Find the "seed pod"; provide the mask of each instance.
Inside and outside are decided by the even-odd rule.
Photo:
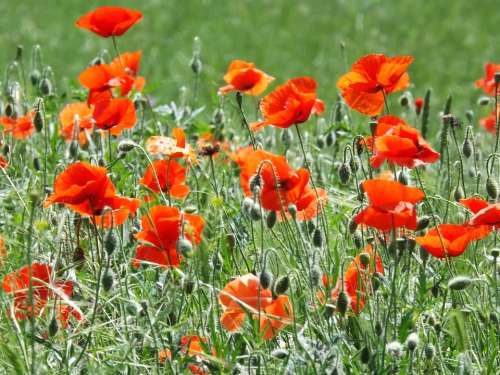
[[[431,293],[434,298],[437,298],[439,295],[440,289],[439,284],[436,283],[435,282],[431,288]]]
[[[184,256],[186,257],[190,257],[192,255],[193,251],[193,247],[191,243],[187,238],[183,237],[182,237],[180,238],[179,238],[176,244],[176,250]]]
[[[269,212],[266,217],[266,224],[269,229],[272,229],[276,223],[277,221],[277,215],[275,211],[269,211]]]
[[[398,182],[399,182],[404,185],[408,185],[409,181],[409,177],[408,174],[403,171],[399,171],[397,177]]]
[[[101,281],[102,283],[103,289],[105,292],[109,292],[111,289],[114,283],[114,278],[112,273],[108,270],[106,270],[102,277]]]
[[[35,128],[37,132],[41,132],[44,127],[44,118],[40,110],[37,110],[35,113],[33,120],[33,123]]]
[[[323,242],[323,236],[321,231],[319,230],[321,229],[316,228],[313,233],[312,241],[314,246],[318,248],[319,248],[322,246]]]
[[[336,303],[336,307],[338,312],[342,315],[344,315],[346,313],[349,302],[349,298],[347,294],[343,289],[339,294]]]
[[[263,289],[267,289],[271,286],[273,281],[273,277],[272,273],[264,269],[259,275],[260,284]]]
[[[435,354],[435,347],[431,344],[429,343],[425,345],[424,350],[424,354],[426,359],[428,360],[432,360]]]
[[[256,203],[255,202],[250,210],[250,215],[251,220],[256,221],[257,221],[261,220],[262,216],[261,208],[260,204]]]
[[[471,278],[467,276],[457,276],[453,278],[448,282],[448,288],[452,290],[463,290],[467,288],[472,282]]]
[[[342,164],[339,169],[339,177],[342,184],[347,184],[348,180],[349,181],[351,174],[351,169],[348,163],[342,163]]]
[[[364,364],[368,364],[371,358],[370,350],[368,346],[364,346],[360,353],[360,361]]]
[[[54,337],[59,329],[57,320],[55,316],[53,316],[49,324],[49,325],[48,329],[49,337]]]
[[[289,279],[287,275],[279,277],[275,282],[274,287],[274,292],[276,295],[280,295],[285,293],[288,290],[289,286]]]
[[[271,356],[278,359],[285,359],[289,356],[289,352],[287,350],[283,349],[276,349],[271,352]]]
[[[498,184],[491,176],[487,178],[486,185],[486,191],[488,195],[491,199],[496,200],[498,196],[499,188],[498,189]]]
[[[336,135],[334,131],[329,131],[326,136],[326,140],[325,138],[326,144],[329,148],[330,147],[334,144],[335,144],[336,140]]]
[[[52,84],[48,78],[44,78],[40,81],[39,88],[39,89],[42,95],[45,96],[51,95],[53,90]]]
[[[126,305],[125,309],[127,313],[128,314],[132,316],[137,316],[139,312],[139,307],[137,303],[133,303],[131,302]]]
[[[464,192],[461,186],[457,186],[454,191],[454,198],[456,202],[458,202],[462,199],[464,198]]]
[[[116,235],[113,230],[109,230],[106,234],[104,238],[104,247],[106,251],[109,256],[116,250],[118,243],[118,239]]]
[[[362,252],[359,256],[359,258],[361,263],[364,267],[368,267],[370,262],[370,255],[368,253],[364,252]]]

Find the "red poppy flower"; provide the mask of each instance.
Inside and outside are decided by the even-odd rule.
[[[219,93],[223,95],[233,91],[238,91],[247,95],[256,96],[260,95],[274,79],[274,78],[255,68],[255,64],[241,60],[234,60],[229,66],[227,72],[224,76],[224,80],[228,85],[224,86],[219,89]]]
[[[496,118],[496,114],[494,110],[489,116],[481,118],[479,122],[482,127],[489,132],[493,134],[496,134],[496,122],[497,124]],[[500,107],[499,110],[500,112]]]
[[[368,296],[372,293],[372,278],[375,272],[384,275],[384,269],[381,258],[378,254],[376,255],[373,250],[372,245],[367,245],[362,251],[370,256],[370,262],[367,267],[362,263],[359,255],[350,263],[344,273],[343,277],[339,278],[335,287],[331,293],[331,297],[332,301],[336,301],[341,290],[345,291],[349,298],[351,307],[355,314],[359,314],[363,309]],[[328,278],[324,277],[323,280],[325,286],[327,286]]]
[[[158,154],[166,156],[170,158],[185,158],[193,164],[197,164],[196,154],[189,144],[186,141],[186,137],[184,131],[180,128],[172,128],[172,137],[158,136],[151,136],[146,142],[146,150],[152,154]]]
[[[280,295],[275,299],[274,299],[270,305],[264,308],[264,312],[261,316],[260,321],[260,330],[262,335],[265,340],[272,340],[278,333],[278,332],[293,322],[293,308],[288,296],[284,295]]]
[[[378,121],[374,134],[374,138],[369,137],[367,143],[371,146],[373,154],[369,161],[373,168],[379,168],[386,160],[394,164],[410,168],[414,168],[423,165],[433,163],[439,160],[440,154],[431,148],[429,144],[424,140],[417,129],[411,127],[401,119],[395,116],[388,115],[381,117]]]
[[[4,238],[1,235],[0,237],[0,269],[3,268],[5,261],[5,260],[7,257],[7,248],[5,244]]]
[[[121,134],[123,130],[133,128],[137,121],[136,113],[134,104],[129,98],[114,98],[107,101],[101,101],[96,104],[93,113],[96,127],[103,130],[109,130],[111,134],[117,136]]]
[[[181,255],[177,253],[176,246],[178,241],[182,235],[194,244],[199,244],[201,241],[201,236],[205,223],[201,216],[182,213],[177,207],[161,206],[155,206],[150,209],[148,214],[143,216],[141,220],[142,226],[142,230],[135,236],[141,243],[136,250],[136,255],[133,261],[133,267],[139,267],[142,262],[153,263],[165,267],[177,267],[180,265]]]
[[[207,355],[203,349],[203,347],[208,345],[208,339],[205,337],[200,337],[196,335],[181,336],[180,344],[181,346],[181,353],[185,354],[191,357],[195,357],[199,361],[207,359]],[[200,365],[196,364],[189,364],[188,367],[192,374],[201,375],[208,375],[209,373],[205,368]],[[164,363],[167,359],[172,360],[172,352],[168,349],[162,349],[158,354],[159,362]],[[212,356],[216,355],[215,349],[212,349]]]
[[[103,37],[120,36],[124,34],[128,29],[141,20],[143,16],[141,12],[136,10],[121,7],[103,6],[97,8],[81,17],[77,20],[76,25],[81,28],[91,31]]]
[[[246,311],[257,314],[259,310],[264,309],[272,304],[272,294],[270,290],[262,288],[258,277],[252,274],[248,274],[236,278],[228,283],[219,294],[219,301],[222,305],[223,311],[220,321],[223,328],[230,332],[234,332],[240,329],[244,322],[246,315]]]
[[[281,128],[287,128],[295,124],[303,123],[308,120],[311,114],[321,114],[324,110],[324,104],[321,100],[317,99],[316,90],[317,85],[315,79],[308,77],[301,77],[289,80],[283,85],[279,86],[272,92],[262,99],[260,105],[260,109],[264,118],[264,121],[252,123],[250,126],[251,130],[256,131],[260,130],[266,126],[273,126]]]
[[[158,194],[161,191],[169,193],[172,197],[179,198],[184,198],[190,191],[189,187],[185,185],[186,169],[174,160],[170,159],[171,160],[157,160],[153,162],[154,172],[153,169],[149,164],[144,175],[140,181],[140,183]]]
[[[30,279],[30,267],[27,265],[9,274],[4,277],[2,286],[5,293],[14,295],[14,300],[13,311],[16,319],[23,320],[33,316],[39,316],[48,302],[49,298],[54,297],[58,302],[59,306],[67,306],[67,315],[62,317],[58,316],[63,323],[67,325],[70,312],[76,319],[81,320],[81,315],[77,310],[61,301],[63,297],[67,298],[71,296],[73,292],[73,283],[70,281],[53,280],[52,269],[49,265],[41,263],[33,263],[31,266],[31,279],[33,303],[33,310],[32,308],[29,295]]]
[[[363,224],[383,231],[387,231],[394,228],[405,227],[411,230],[416,230],[416,215],[415,204],[424,198],[424,194],[420,189],[406,186],[396,181],[391,181],[379,179],[373,179],[362,182],[363,190],[367,193],[370,205],[357,214],[354,219],[357,224]]]
[[[413,57],[409,56],[404,56],[388,57],[382,54],[370,54],[359,59],[352,67],[350,72],[342,76],[337,82],[337,86],[340,90],[344,99],[350,107],[366,115],[373,116],[380,114],[384,106],[384,96],[396,91],[402,90],[408,87],[410,82],[407,70],[409,66],[413,61]]]
[[[9,163],[7,159],[4,157],[0,155],[0,168],[3,169],[7,168]]]
[[[483,78],[476,80],[475,85],[478,89],[479,88],[483,89],[486,94],[494,96],[495,94],[495,73],[500,72],[500,64],[488,63],[484,66],[485,74]]]
[[[492,226],[496,229],[500,228],[500,203],[496,203],[490,204],[485,200],[476,197],[476,198],[463,199],[459,202],[469,209],[474,214],[469,223],[470,225],[477,226],[487,225]]]
[[[253,150],[250,146],[237,151],[233,158],[240,168],[240,183],[246,197],[254,196],[250,189],[250,181],[259,173],[262,180],[262,187],[260,193],[260,203],[264,209],[268,210],[275,211],[279,214],[283,212],[287,213],[289,204],[295,204],[297,209],[297,214],[296,218],[299,220],[309,220],[317,215],[318,209],[322,207],[327,199],[327,193],[322,189],[317,189],[318,197],[309,184],[309,173],[304,167],[294,171],[289,165],[285,157],[272,154],[263,150]]]
[[[432,228],[423,236],[415,238],[416,242],[432,255],[438,258],[451,257],[455,257],[460,255],[464,252],[471,241],[479,240],[487,236],[491,231],[491,227],[487,225],[474,226],[467,224],[441,224],[436,228]]]
[[[34,116],[34,112],[30,111],[26,115],[13,119],[6,116],[0,117],[0,122],[3,126],[4,133],[11,133],[13,138],[21,140],[29,138],[35,131],[35,127],[33,121]]]
[[[83,102],[75,102],[65,106],[58,116],[61,123],[60,133],[67,142],[74,140],[72,139],[77,139],[81,145],[85,145],[88,142],[87,135],[92,132],[94,120],[93,119],[93,109]],[[75,129],[75,123],[78,122],[79,129]]]
[[[107,175],[107,170],[102,167],[93,166],[84,162],[77,162],[67,167],[67,169],[58,175],[55,180],[53,194],[47,198],[44,204],[44,208],[56,203],[60,203],[65,205],[74,211],[91,218],[100,226],[109,227],[112,225],[120,225],[131,215],[135,214],[139,206],[140,200],[127,198],[116,195],[116,190],[113,184]]]
[[[419,97],[414,100],[415,109],[417,116],[419,116],[422,110],[424,103],[424,99],[421,97]]]

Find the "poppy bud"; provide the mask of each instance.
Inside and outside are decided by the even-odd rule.
[[[269,211],[266,218],[266,224],[269,229],[272,229],[274,226],[277,220],[277,215],[275,211]]]
[[[457,276],[453,278],[448,282],[448,288],[452,290],[463,290],[467,288],[472,282],[472,279],[467,276]]]
[[[120,141],[118,145],[118,151],[126,153],[134,149],[137,145],[135,142],[129,139],[125,139],[121,141]]]
[[[34,156],[33,161],[33,165],[36,171],[40,171],[41,170],[41,166],[40,159],[36,156]]]
[[[189,214],[193,214],[197,212],[197,207],[195,206],[189,205],[191,206],[187,206],[184,208],[184,212]]]
[[[491,100],[491,98],[486,96],[481,96],[478,100],[478,105],[482,106],[486,106],[490,104]]]
[[[364,267],[368,267],[370,262],[370,255],[368,253],[364,252],[363,252],[359,255],[360,259],[359,257],[361,263]]]
[[[40,110],[37,110],[35,113],[33,120],[33,123],[37,132],[41,132],[44,127],[44,119],[42,114]]]
[[[348,229],[351,234],[355,233],[356,229],[357,229],[358,225],[355,221],[354,219],[350,219],[348,223]]]
[[[490,322],[494,325],[497,325],[498,323],[498,319],[497,315],[493,310],[491,313],[490,311],[489,318]]]
[[[499,248],[495,248],[493,250],[492,248],[490,255],[491,253],[491,255],[496,261],[496,258],[498,258],[500,254],[500,250]]]
[[[472,123],[473,122],[474,112],[471,110],[467,110],[465,113],[465,115],[469,123]]]
[[[409,102],[408,98],[406,94],[404,94],[400,96],[399,100],[399,104],[403,107],[407,107]]]
[[[37,86],[39,83],[41,76],[41,74],[39,70],[37,69],[33,69],[30,73],[29,75],[30,81],[33,86]]]
[[[495,72],[494,77],[495,84],[498,85],[500,84],[500,72]]]
[[[417,226],[416,230],[419,231],[421,231],[427,228],[430,223],[430,217],[428,216],[423,216],[419,218],[417,222]]]
[[[344,315],[346,313],[349,302],[349,298],[347,294],[343,289],[339,294],[336,303],[336,307],[338,312],[342,315]]]
[[[426,359],[428,360],[432,360],[435,354],[435,349],[433,345],[429,343],[425,345],[424,350],[424,354]]]
[[[354,172],[357,172],[359,170],[360,164],[359,165],[358,157],[355,156],[350,159],[349,164],[350,169]]]
[[[262,219],[262,211],[261,207],[259,203],[254,203],[251,209],[250,210],[250,218],[254,221],[258,221]]]
[[[49,337],[54,337],[59,329],[57,320],[55,316],[53,316],[49,324],[49,325],[48,329]]]
[[[409,179],[408,174],[403,171],[399,171],[397,177],[398,182],[399,182],[404,185],[408,185],[409,181]]]
[[[289,279],[287,275],[279,277],[275,282],[274,287],[274,292],[276,295],[280,295],[285,293],[288,290],[289,286]]]
[[[105,292],[109,292],[113,286],[114,282],[114,278],[112,273],[108,270],[106,270],[101,279],[102,285]]]
[[[312,241],[314,246],[318,248],[319,248],[322,246],[323,242],[323,236],[320,230],[321,229],[315,229],[313,233],[313,236]]]
[[[272,273],[264,269],[259,275],[260,284],[263,289],[268,289],[271,285],[273,281],[273,277]]]
[[[126,313],[132,316],[136,316],[139,312],[139,305],[136,303],[131,303],[133,302],[129,303],[125,306]]]
[[[198,56],[194,56],[191,61],[190,64],[191,70],[196,74],[200,74],[202,70],[202,63],[199,57]]]
[[[48,78],[44,78],[40,81],[39,88],[39,89],[42,95],[44,96],[48,96],[52,94],[53,89],[52,84]]]
[[[316,144],[319,149],[323,149],[324,148],[326,144],[325,139],[323,136],[320,135],[317,137]]]
[[[190,257],[191,256],[193,251],[193,247],[191,243],[187,238],[183,237],[182,237],[180,238],[179,238],[176,244],[176,250],[184,256],[186,257]]]
[[[70,143],[68,151],[70,157],[73,158],[77,158],[79,149],[79,145],[78,141],[74,140],[73,139]]]
[[[184,285],[184,290],[187,295],[189,295],[193,293],[195,286],[195,282],[192,280],[184,280],[183,287]]]
[[[106,163],[103,157],[99,157],[97,161],[98,166],[103,167],[107,166],[106,165]]]
[[[454,191],[454,198],[456,202],[458,202],[462,199],[464,198],[464,192],[461,186],[457,186]]]
[[[351,169],[348,163],[342,163],[339,169],[339,177],[342,184],[347,184],[351,175]]]
[[[363,244],[363,242],[361,234],[359,232],[355,232],[353,235],[353,241],[356,248],[361,248]]]
[[[325,141],[327,146],[330,147],[334,144],[335,144],[336,140],[336,135],[334,131],[329,131],[326,136]]]
[[[283,349],[276,349],[271,352],[271,356],[278,359],[285,359],[289,356],[289,352],[287,350]]]
[[[408,336],[406,341],[406,345],[409,351],[412,352],[417,348],[419,340],[418,334],[414,332]]]
[[[226,237],[227,243],[230,250],[233,250],[236,244],[236,239],[234,234],[230,233],[228,233]]]
[[[473,149],[473,145],[470,139],[467,137],[464,141],[462,145],[462,152],[464,156],[464,157],[469,158],[472,156]]]
[[[104,247],[108,255],[110,255],[114,252],[117,247],[118,243],[118,239],[116,235],[113,230],[109,230],[106,234],[104,238]]]
[[[287,209],[288,211],[294,220],[296,218],[297,210],[297,209],[296,205],[291,203],[291,204],[288,205]]]
[[[254,202],[251,198],[247,197],[245,198],[244,199],[242,205],[243,211],[249,215],[252,208],[254,204]]]
[[[15,113],[15,109],[13,103],[8,102],[5,108],[5,115],[10,118],[14,118],[17,117]]]
[[[496,181],[493,178],[489,177],[488,176],[486,183],[486,191],[489,197],[492,199],[496,200],[498,196],[498,185]]]
[[[369,350],[368,346],[364,346],[360,353],[360,361],[364,364],[368,364],[371,358],[370,350]]]
[[[260,193],[262,186],[262,179],[260,175],[258,173],[250,178],[249,185],[250,190],[253,194],[257,194],[256,195]]]

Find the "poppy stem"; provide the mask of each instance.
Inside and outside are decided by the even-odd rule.
[[[32,257],[31,250],[32,252],[32,236],[35,213],[35,208],[37,203],[35,198],[31,203],[30,223],[28,231],[27,247],[26,251],[27,255],[28,271],[29,287],[28,294],[28,298],[30,309],[31,342],[31,374],[35,374],[35,363],[36,359],[35,342],[35,310],[33,292]]]
[[[496,135],[495,148],[494,152],[497,153],[500,145],[500,123],[499,119],[498,102],[498,95],[499,83],[498,80],[495,84],[495,117]]]
[[[253,149],[255,150],[257,149],[256,145],[256,141],[251,130],[243,109],[243,98],[241,93],[237,91],[236,96],[236,101],[240,112],[242,124],[246,128],[249,135],[250,140],[252,144]]]
[[[384,89],[382,89],[383,99],[384,97],[384,103],[386,111],[386,114],[390,114],[390,111],[388,103],[387,96]]]

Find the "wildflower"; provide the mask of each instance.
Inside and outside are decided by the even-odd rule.
[[[113,184],[107,175],[106,168],[94,166],[84,162],[77,162],[67,167],[68,168],[57,176],[54,183],[54,193],[48,197],[44,204],[44,208],[56,203],[60,203],[65,205],[72,210],[95,221],[96,225],[108,227],[120,225],[127,219],[129,215],[134,215],[139,206],[139,200],[123,197],[116,194],[116,190]]]
[[[66,105],[60,113],[59,116],[61,127],[59,131],[63,138],[68,142],[72,141],[76,137],[81,145],[85,145],[88,141],[87,138],[87,134],[91,133],[94,125],[93,114],[93,108],[88,106],[87,103],[79,102],[74,102]],[[76,124],[79,129],[74,129]]]
[[[172,128],[172,134],[173,138],[162,136],[151,136],[146,142],[146,150],[150,153],[155,155],[158,154],[172,158],[185,158],[190,162],[197,165],[196,155],[194,151],[186,141],[186,137],[184,131],[180,128]]]
[[[353,64],[350,72],[344,75],[338,80],[337,85],[344,99],[350,107],[366,115],[373,116],[380,114],[384,106],[385,96],[393,92],[399,91],[408,87],[410,82],[409,76],[407,72],[408,67],[413,61],[413,57],[409,56],[404,56],[388,57],[382,54],[371,54],[363,57]]]
[[[9,163],[7,159],[4,156],[0,155],[0,169],[5,169],[7,168]]]
[[[250,125],[251,130],[256,131],[260,130],[266,126],[274,126],[280,128],[288,128],[293,125],[305,122],[308,120],[311,114],[320,114],[324,112],[324,102],[316,98],[316,82],[313,78],[307,77],[293,78],[277,88],[261,100],[260,108],[265,121],[255,122]]]
[[[450,257],[455,257],[460,255],[464,252],[471,241],[479,240],[487,236],[491,231],[491,226],[485,225],[473,226],[469,224],[442,224],[434,228],[430,229],[424,236],[416,237],[415,239],[417,243],[429,253],[435,257],[439,258]]]
[[[16,119],[6,116],[0,117],[0,124],[3,125],[3,132],[7,134],[11,133],[13,138],[20,140],[29,138],[35,131],[35,127],[33,121],[34,116],[34,112],[30,111],[23,116],[15,118]]]
[[[81,28],[86,29],[106,38],[109,37],[121,36],[134,25],[141,20],[143,16],[141,12],[136,10],[121,7],[103,6],[97,8],[81,17],[77,20],[76,25]]]
[[[492,134],[496,134],[496,123],[497,125],[496,117],[496,113],[494,110],[489,116],[481,118],[479,121],[480,125],[487,131]],[[498,110],[500,113],[500,108]]]
[[[379,179],[365,180],[362,184],[363,190],[367,193],[370,205],[357,214],[354,219],[357,224],[363,224],[384,231],[400,227],[405,227],[411,230],[415,230],[417,226],[417,219],[416,215],[415,204],[424,198],[424,194],[420,189],[406,186],[398,182]]]
[[[4,265],[5,261],[5,260],[7,257],[7,250],[4,239],[0,234],[0,269],[2,269]]]
[[[475,198],[463,199],[459,202],[466,207],[475,215],[469,220],[469,224],[473,226],[491,226],[495,229],[500,228],[500,203],[496,203],[490,204],[486,201],[480,198]]]
[[[274,79],[274,77],[272,77],[260,70],[255,68],[255,64],[241,60],[233,60],[229,66],[227,72],[224,76],[224,81],[228,84],[219,89],[219,94],[224,95],[234,91],[238,91],[247,95],[256,96],[260,95]]]
[[[495,73],[500,72],[500,64],[488,63],[484,66],[485,73],[484,77],[479,79],[475,81],[475,87],[482,89],[488,95],[495,96],[495,85],[496,87],[495,78]]]
[[[181,256],[177,251],[177,242],[181,239],[186,239],[195,244],[201,243],[201,236],[205,223],[201,216],[183,213],[177,207],[161,206],[155,206],[150,209],[148,214],[143,216],[141,220],[142,230],[136,234],[135,238],[141,242],[137,248],[135,257],[133,260],[133,266],[137,267],[143,262],[151,263],[165,267],[178,267],[180,264]]]
[[[93,113],[96,127],[102,130],[109,130],[110,134],[116,136],[121,134],[123,130],[133,128],[137,121],[135,109],[133,102],[127,98],[115,98],[105,101],[99,101],[95,106]]]
[[[259,174],[262,181],[260,191],[260,203],[264,209],[277,212],[281,216],[290,214],[289,208],[292,203],[295,207],[297,220],[308,220],[317,216],[318,212],[327,199],[327,193],[322,189],[317,189],[317,196],[314,190],[309,185],[309,173],[304,167],[294,171],[289,165],[285,157],[272,154],[263,150],[253,150],[250,146],[237,151],[233,158],[240,168],[240,183],[246,197],[252,197],[253,193],[250,188],[250,182],[256,174]]]
[[[185,185],[186,169],[174,160],[157,160],[153,162],[153,166],[149,165],[140,181],[141,184],[147,187],[151,190],[157,193],[161,191],[166,192],[171,196],[177,198],[184,198],[190,192],[189,187]]]
[[[425,141],[418,130],[409,126],[401,119],[395,116],[388,115],[380,118],[377,123],[373,137],[368,137],[367,144],[372,148],[373,154],[369,161],[373,168],[379,168],[386,160],[394,164],[408,168],[412,168],[436,162],[440,159],[440,154],[431,148],[429,144]]]

